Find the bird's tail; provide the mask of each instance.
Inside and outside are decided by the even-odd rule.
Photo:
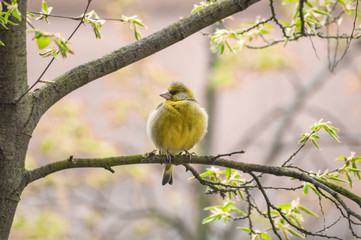
[[[173,165],[171,164],[165,164],[164,169],[162,181],[162,185],[166,185],[167,183],[171,185],[172,185],[173,181],[172,175],[173,169]]]

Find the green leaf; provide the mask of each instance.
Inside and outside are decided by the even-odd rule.
[[[20,22],[22,18],[21,19],[21,14],[17,8],[12,11],[12,16],[14,17]]]
[[[320,137],[318,135],[312,134],[310,138],[315,139],[320,139]]]
[[[290,209],[292,205],[290,204],[280,204],[282,205],[278,205],[277,209],[278,208],[282,210],[286,210]]]
[[[310,184],[311,188],[314,192],[320,199],[321,195],[317,189],[316,189],[314,185]]]
[[[266,23],[264,25],[268,28],[273,31],[274,29],[270,24]]]
[[[250,234],[252,233],[252,230],[248,228],[244,228],[240,227],[242,228],[238,228]]]
[[[42,4],[42,9],[44,12],[48,12],[48,7],[45,1],[43,1]]]
[[[232,169],[230,168],[226,168],[226,176],[228,180],[230,178],[232,173]]]
[[[58,59],[57,54],[57,52],[55,48],[52,48],[51,50],[41,53],[39,53],[40,56],[44,58],[47,57],[51,56],[55,58],[56,60]]]
[[[289,228],[286,229],[286,230],[293,235],[300,238],[305,239],[305,236],[301,233],[295,231]]]
[[[344,1],[345,0],[337,0],[337,2],[344,6],[345,8],[346,6],[346,5]]]
[[[306,17],[305,20],[306,21],[313,23],[317,25],[321,25],[321,24],[316,18],[309,16],[310,17]]]
[[[224,52],[225,47],[224,44],[221,44],[220,48],[221,47],[220,55],[221,53],[221,56]]]
[[[27,12],[27,15],[32,16],[30,17],[35,18],[35,14],[31,13],[32,12]]]
[[[49,37],[45,37],[41,36],[42,37],[36,38],[36,41],[39,49],[43,49],[47,47],[50,44],[51,40]]]
[[[346,171],[345,173],[349,183],[350,187],[351,189],[352,187],[352,179],[349,173]]]
[[[350,182],[339,178],[335,176],[329,175],[327,175],[328,178],[332,180],[340,182],[348,183]]]
[[[202,220],[202,224],[206,224],[214,221],[221,218],[219,215],[214,215],[207,217]]]
[[[319,216],[315,213],[311,211],[303,206],[299,206],[299,209],[310,215],[317,217]]]
[[[306,136],[304,137],[301,139],[300,139],[298,143],[301,144],[299,143],[304,143],[306,141],[307,137]],[[302,135],[304,135],[303,133]]]
[[[282,0],[282,5],[285,5],[291,2],[298,2],[298,0],[284,0],[283,2]]]
[[[203,173],[202,174],[201,172],[200,177],[204,177],[202,178],[209,176],[209,175],[213,175],[215,173],[208,171]]]
[[[242,201],[243,200],[244,202],[244,198],[242,193],[240,189],[237,189],[237,191]]]
[[[141,39],[141,35],[136,29],[135,27],[134,29],[134,35],[136,40],[137,40]]]
[[[147,27],[140,21],[142,20],[136,19],[132,21],[134,22],[133,23],[142,27]]]
[[[270,213],[274,215],[279,215],[280,213],[276,210],[271,210]]]
[[[0,39],[0,44],[1,46],[5,46],[5,45]]]
[[[58,56],[57,51],[53,48],[51,52],[52,52],[52,56],[53,56],[55,60],[58,60]]]
[[[221,209],[225,212],[229,211],[229,210],[232,206],[232,205],[235,203],[231,201],[229,202]]]
[[[314,139],[311,139],[311,141],[317,149],[320,149],[318,145]]]
[[[264,29],[262,29],[258,32],[261,34],[269,34],[270,32]]]
[[[279,20],[279,22],[288,27],[292,25],[291,24],[282,20]]]
[[[247,214],[245,212],[240,209],[233,206],[231,209],[231,211],[242,215],[244,216]]]
[[[301,22],[300,18],[298,18],[295,23],[296,29],[296,31],[300,32],[301,30]]]
[[[352,167],[350,167],[347,169],[351,172],[357,173],[361,172],[361,170],[356,167],[358,166],[353,166],[352,164]]]
[[[102,39],[102,34],[101,34],[99,29],[101,26],[101,24],[99,24],[95,21],[91,21],[91,25],[96,36],[97,37],[95,38]]]
[[[312,12],[322,15],[329,16],[331,15],[327,12],[319,10],[315,9],[317,10],[315,10]]]
[[[267,240],[271,240],[271,237],[265,232],[263,233],[262,233],[260,237],[261,237],[261,239]]]
[[[304,183],[303,190],[304,194],[307,195],[309,191],[309,184],[308,183]]]
[[[208,210],[206,211],[211,210],[212,210],[216,208],[216,206],[208,206],[210,207],[205,207],[204,210]]]

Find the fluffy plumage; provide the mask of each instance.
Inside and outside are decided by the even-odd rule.
[[[205,110],[199,105],[190,89],[180,82],[173,82],[168,89],[169,90],[159,95],[166,99],[166,100],[159,105],[157,109],[150,114],[147,124],[147,133],[156,147],[157,147],[162,154],[166,154],[169,161],[171,161],[171,155],[179,154],[183,151],[188,151],[203,138],[207,131],[208,120],[208,116]],[[165,164],[162,182],[162,185],[173,182],[172,176],[173,166],[172,164]]]

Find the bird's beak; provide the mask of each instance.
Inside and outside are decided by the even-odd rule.
[[[167,91],[162,93],[159,95],[167,100],[170,100],[172,98],[171,94]]]

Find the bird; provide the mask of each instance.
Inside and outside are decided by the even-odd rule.
[[[159,95],[165,99],[165,101],[160,103],[156,109],[150,113],[147,123],[147,134],[153,143],[159,151],[160,154],[166,155],[168,163],[165,163],[162,180],[162,185],[171,184],[173,183],[173,166],[171,163],[172,156],[185,152],[188,156],[192,156],[189,152],[205,135],[207,133],[208,121],[208,116],[206,110],[200,106],[190,89],[181,82],[172,82],[167,90]]]

